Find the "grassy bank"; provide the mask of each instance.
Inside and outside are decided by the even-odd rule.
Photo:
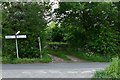
[[[116,80],[120,79],[120,65],[119,67],[120,62],[119,58],[114,58],[110,66],[108,67],[103,71],[98,71],[94,74],[93,79],[93,80],[102,79],[100,80],[105,80],[107,77],[107,80]]]
[[[45,50],[45,53],[50,54],[51,54],[60,58],[61,58],[66,61],[67,61],[71,60],[66,56],[65,51],[55,50]]]
[[[69,61],[70,59],[66,56],[68,55],[76,57],[80,59],[86,60],[94,62],[109,62],[111,59],[111,57],[107,56],[103,56],[98,54],[94,54],[89,52],[78,51],[70,50],[44,50],[41,52],[45,54],[42,59],[40,58],[17,58],[19,59],[15,58],[3,57],[2,59],[2,63],[7,64],[7,63],[14,64],[18,64],[33,63],[47,63],[52,61],[51,57],[47,55],[50,54],[56,56],[65,60],[65,61]]]
[[[89,52],[73,52],[69,55],[72,55],[78,58],[90,61],[97,62],[108,62],[112,59],[111,58],[107,56],[103,56],[98,54],[94,54]]]
[[[73,51],[63,50],[65,51],[61,50],[46,50],[47,53],[50,54],[54,55],[61,58],[65,60],[69,60],[69,58],[65,55],[69,55],[77,57],[77,58],[86,60],[96,62],[109,62],[111,59],[111,57],[107,56],[103,56],[98,54],[94,54],[89,52],[77,51]]]
[[[2,63],[5,64],[21,64],[34,63],[47,63],[52,61],[51,57],[47,56],[49,55],[44,55],[42,59],[40,58],[12,58],[12,59],[8,57],[3,57],[2,59]]]

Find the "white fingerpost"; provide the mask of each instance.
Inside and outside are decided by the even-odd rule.
[[[40,57],[42,59],[41,47],[41,42],[40,37],[38,37],[39,45]]]
[[[15,35],[9,35],[4,37],[7,39],[15,39],[16,43],[16,53],[18,59],[19,57],[18,44],[17,39],[20,38],[26,38],[26,35],[17,35],[21,32],[19,30],[16,34],[15,32]]]

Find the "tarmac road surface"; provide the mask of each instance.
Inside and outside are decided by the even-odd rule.
[[[2,67],[2,78],[91,78],[94,74],[96,70],[104,70],[110,63],[93,62],[90,62],[86,63],[55,63],[39,64],[3,64]]]

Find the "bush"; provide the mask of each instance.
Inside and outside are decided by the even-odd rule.
[[[59,49],[62,50],[60,49],[64,50],[68,48],[68,43],[62,42],[49,42],[47,46],[47,49],[51,49],[56,50],[58,49],[59,51]]]
[[[64,41],[63,36],[64,38],[63,31],[60,29],[62,28],[60,28],[56,26],[57,27],[52,28],[51,39],[51,41],[55,42],[59,42]]]
[[[6,40],[5,37],[7,35],[16,35],[14,34],[18,31],[21,31],[21,33],[19,34],[23,35],[21,34],[27,35],[27,38],[25,39],[18,39],[19,52],[20,58],[33,58],[31,57],[38,58],[39,56],[39,52],[38,41],[38,37],[41,37],[42,40],[41,40],[43,43],[42,33],[44,32],[44,28],[45,30],[47,24],[44,18],[43,19],[44,13],[45,5],[41,3],[41,4],[29,2],[27,3],[22,2],[20,3],[16,3],[12,2],[14,3],[8,2],[10,3],[5,2],[7,3],[2,3],[2,14],[3,12],[2,19],[2,42],[3,56],[8,56],[15,58],[16,56],[15,39]],[[12,7],[9,7],[10,6]],[[5,8],[6,7],[8,8]]]
[[[107,78],[111,78],[110,75],[107,74],[106,71],[96,71],[95,76],[94,74],[94,78]],[[109,80],[110,79],[108,79],[108,80]]]
[[[84,59],[89,61],[100,62],[109,62],[110,61],[110,57],[106,56],[98,55],[100,54],[95,54],[91,52],[79,51],[80,52],[75,52],[71,53],[70,51],[71,55],[72,55],[77,57],[81,59]]]
[[[19,53],[20,58],[30,58],[34,57],[35,58],[39,57],[39,53],[40,55],[39,50],[38,41],[37,36],[31,34],[27,34],[27,39],[18,39],[18,43]],[[3,51],[3,54],[1,55],[6,56],[10,55],[11,59],[13,56],[15,58],[16,57],[16,53],[15,40],[7,40],[3,39],[3,46],[2,44],[3,48],[2,47]]]
[[[120,78],[120,70],[119,65],[120,61],[119,58],[113,58],[111,65],[108,67],[103,71],[97,71],[94,76],[93,79],[96,78],[104,78],[102,79],[106,78],[110,78],[112,80],[118,80],[116,79]]]
[[[108,75],[109,73],[111,77],[116,78],[120,78],[119,63],[120,61],[118,58],[113,58],[113,60],[110,66],[105,69],[107,70],[105,70]]]
[[[10,57],[3,57],[2,63],[6,64],[7,63],[16,64],[20,64],[33,63],[47,63],[52,61],[51,57],[47,55],[43,55],[43,56],[42,60],[41,58],[15,58],[11,59]]]
[[[2,63],[11,63],[12,60],[8,57],[2,57]]]
[[[90,39],[92,40],[88,42],[87,46],[88,50],[89,48],[92,52],[102,54],[106,54],[113,55],[111,54],[117,55],[119,53],[120,49],[119,47],[120,47],[118,42],[119,40],[119,36],[118,38],[119,33],[111,28],[103,26],[102,26],[98,32],[98,34],[94,34],[94,36]]]

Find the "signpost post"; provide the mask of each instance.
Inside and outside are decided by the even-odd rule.
[[[18,47],[17,36],[16,34],[15,36],[16,46],[16,50],[17,58],[19,58]]]
[[[16,34],[15,32],[15,35],[9,35],[4,37],[7,39],[15,39],[16,43],[16,53],[18,59],[19,57],[18,44],[17,39],[20,38],[26,38],[26,35],[17,35],[21,32],[19,30]]]

